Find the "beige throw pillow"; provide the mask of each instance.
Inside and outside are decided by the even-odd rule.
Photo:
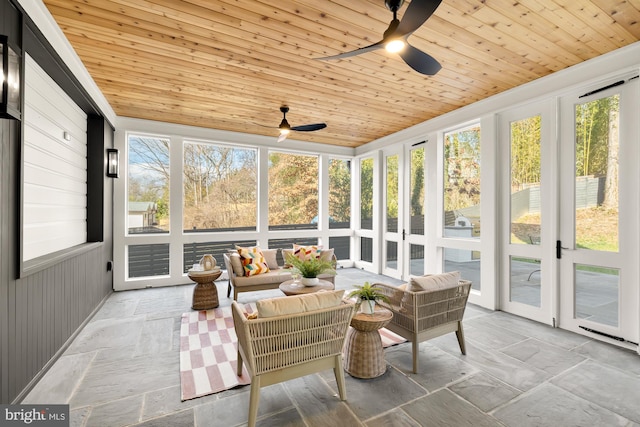
[[[262,253],[267,264],[270,270],[278,269],[279,267],[277,260],[277,257],[278,249],[261,249]]]
[[[408,289],[413,292],[418,292],[428,290],[438,290],[448,288],[453,286],[457,286],[460,279],[460,272],[457,271],[445,273],[428,275],[412,278]]]
[[[302,313],[337,306],[341,303],[344,294],[344,290],[319,292],[308,294],[267,299],[257,301],[256,305],[259,318],[265,318]]]
[[[230,252],[229,255],[230,261],[233,271],[236,276],[244,276],[244,269],[242,265],[242,261],[240,255],[236,252]]]
[[[328,249],[321,249],[319,258],[324,261],[331,262],[333,261],[334,254],[334,250],[335,249],[332,248]]]

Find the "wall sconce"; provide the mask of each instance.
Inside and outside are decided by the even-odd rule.
[[[108,148],[107,151],[107,171],[106,176],[112,178],[119,178],[119,153],[117,149]]]
[[[21,98],[20,94],[21,62],[21,57],[17,54],[15,49],[10,46],[8,37],[0,34],[0,55],[2,59],[2,70],[0,90],[0,117],[5,118],[19,120],[21,119]]]

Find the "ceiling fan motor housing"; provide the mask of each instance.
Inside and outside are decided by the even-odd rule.
[[[288,131],[292,128],[286,119],[286,114],[289,110],[289,106],[282,106],[281,105],[280,110],[283,114],[283,118],[279,126],[280,131],[286,130]]]
[[[385,5],[390,11],[394,12],[394,13],[398,11],[403,4],[405,0],[385,0]]]

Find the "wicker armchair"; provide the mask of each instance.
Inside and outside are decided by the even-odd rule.
[[[389,304],[381,304],[393,311],[393,317],[387,328],[412,342],[413,372],[418,373],[418,363],[419,343],[455,331],[462,354],[466,354],[462,321],[472,282],[465,280],[460,280],[457,286],[449,287],[444,289],[413,292],[382,283],[375,283],[376,287],[389,298]]]
[[[346,400],[346,393],[342,360],[342,350],[346,335],[354,310],[354,304],[343,303],[338,306],[296,314],[248,320],[237,302],[233,301],[233,319],[238,341],[238,355],[237,374],[241,375],[244,361],[251,378],[250,400],[248,422],[249,427],[255,426],[259,402],[259,392],[262,387],[333,368],[341,400]]]

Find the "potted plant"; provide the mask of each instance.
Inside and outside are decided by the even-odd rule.
[[[288,254],[286,260],[286,261],[292,268],[293,272],[302,276],[301,282],[307,286],[313,286],[317,284],[319,280],[317,276],[321,274],[326,274],[335,275],[336,273],[332,262],[320,259],[321,258],[311,258],[307,260],[303,260],[292,254]]]
[[[389,302],[388,297],[368,282],[366,282],[362,285],[355,285],[356,289],[351,292],[348,296],[349,298],[356,297],[358,300],[357,304],[361,307],[363,313],[373,315],[376,301],[380,300],[385,302]]]

